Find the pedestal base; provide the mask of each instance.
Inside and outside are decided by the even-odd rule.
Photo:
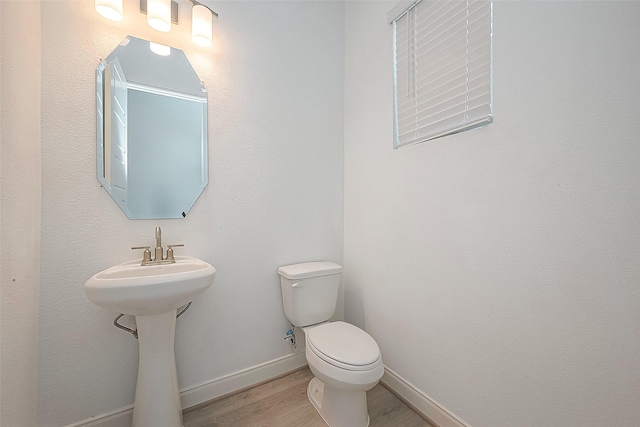
[[[135,398],[133,414],[133,427],[183,427],[182,408],[178,386],[174,345],[176,318],[176,309],[166,313],[150,316],[136,316],[136,320],[139,342],[139,364]]]

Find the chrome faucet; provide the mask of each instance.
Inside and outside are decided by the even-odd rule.
[[[164,258],[164,253],[161,242],[161,228],[156,226],[155,231],[155,238],[156,242],[155,253],[155,260],[163,260]]]
[[[131,247],[135,250],[144,248],[143,259],[140,266],[175,263],[173,247],[181,247],[185,244],[167,245],[167,249],[166,258],[164,255],[164,251],[161,240],[161,228],[156,226],[155,233],[156,245],[154,251],[154,258],[152,258],[152,254],[150,250],[150,246],[145,246]]]

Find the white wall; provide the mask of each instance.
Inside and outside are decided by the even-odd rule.
[[[42,260],[40,318],[39,426],[60,426],[132,404],[137,366],[137,341],[111,324],[116,314],[94,306],[86,299],[82,285],[88,277],[104,268],[139,256],[130,246],[152,243],[154,226],[162,226],[164,243],[185,243],[179,252],[206,260],[217,268],[216,282],[177,323],[176,352],[180,388],[191,386],[291,353],[291,346],[281,338],[288,328],[282,309],[277,266],[316,259],[342,262],[343,210],[343,153],[344,5],[339,2],[210,2],[220,15],[214,31],[218,47],[207,51],[190,44],[190,24],[174,27],[168,36],[149,29],[133,1],[125,3],[125,21],[116,24],[103,19],[94,11],[93,2],[47,1],[42,4]],[[95,178],[94,68],[127,34],[182,47],[209,91],[210,184],[185,220],[128,220]],[[188,2],[180,2],[181,12],[188,16]]]
[[[38,300],[40,261],[40,74],[40,8],[36,2],[1,1],[0,6],[0,48],[2,59],[0,70],[0,296],[0,426],[36,426],[37,403],[38,341]]]
[[[488,127],[392,151],[392,33],[385,16],[396,2],[346,2],[345,141],[345,309],[347,319],[363,327],[380,343],[386,365],[473,427],[606,425],[619,427],[640,425],[640,309],[640,123],[639,119],[640,2],[562,2],[496,1],[494,7],[494,77],[495,123]]]

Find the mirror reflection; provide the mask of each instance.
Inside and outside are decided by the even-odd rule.
[[[208,183],[207,112],[207,95],[206,90],[182,50],[152,43],[128,35],[96,69],[97,145],[97,178],[130,219],[182,218],[187,214]]]

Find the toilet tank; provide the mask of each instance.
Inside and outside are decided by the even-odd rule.
[[[281,287],[285,316],[294,325],[300,327],[316,324],[330,319],[336,310],[342,266],[332,262],[311,262],[280,267],[277,271],[281,277]]]

